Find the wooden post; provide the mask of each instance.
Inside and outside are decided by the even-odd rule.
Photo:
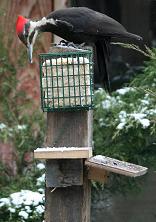
[[[83,159],[66,159],[52,160],[48,159],[46,162],[46,199],[45,222],[90,222],[90,214],[91,190],[90,181],[88,180],[87,169],[84,164]],[[47,113],[47,135],[45,143],[45,147],[92,147],[92,111],[69,111],[67,112],[51,112]],[[59,48],[51,48],[50,51],[53,52],[59,51]],[[60,53],[62,50],[60,47]]]
[[[84,165],[83,161],[79,159],[80,160],[47,160],[47,169],[48,181],[48,185],[52,183],[56,184],[56,188],[52,193],[53,187],[46,187],[46,203],[45,222],[90,222],[90,198],[91,194],[90,185]],[[92,123],[92,112],[82,111],[72,112],[67,112],[47,113],[47,134],[46,145],[51,146],[59,147],[64,146],[76,146],[80,147],[87,146],[91,146],[92,136],[92,131],[91,127]],[[63,167],[66,168],[66,172],[60,176],[59,172],[58,174],[57,180],[58,181],[53,181],[54,176],[50,174],[50,168],[53,168],[54,164],[57,169]],[[74,170],[74,174],[69,175],[68,168],[70,172],[76,165],[79,171]],[[83,185],[75,185],[69,186],[73,183],[77,183],[77,182]],[[56,180],[56,174],[54,179]],[[78,173],[81,172],[81,175]]]

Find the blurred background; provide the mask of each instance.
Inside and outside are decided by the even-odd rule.
[[[95,2],[94,0],[11,0],[0,0],[0,43],[1,47],[0,54],[0,139],[0,186],[2,197],[6,197],[12,192],[25,188],[35,190],[35,185],[31,178],[37,178],[38,173],[34,170],[33,149],[40,146],[44,142],[45,122],[45,116],[42,112],[40,106],[40,82],[39,73],[38,54],[42,52],[48,52],[51,43],[56,42],[60,40],[57,36],[53,36],[49,33],[45,33],[39,36],[34,47],[33,60],[33,64],[28,64],[26,48],[19,40],[16,35],[15,28],[16,19],[19,14],[35,20],[39,19],[54,10],[71,6],[85,6],[108,15],[120,22],[128,31],[142,36],[145,44],[151,48],[156,47],[156,0],[99,0]],[[111,182],[106,189],[99,185],[93,186],[92,207],[92,222],[156,222],[156,201],[155,188],[156,182],[155,167],[150,165],[150,157],[148,163],[137,156],[137,158],[130,158],[127,156],[114,156],[126,160],[131,160],[136,163],[145,164],[150,166],[149,174],[141,179],[133,180],[125,180],[122,178],[110,178]],[[126,85],[142,72],[144,65],[144,60],[150,60],[138,52],[112,45],[111,48],[111,61],[109,67],[112,92]],[[135,127],[134,134],[140,133],[136,139],[136,146],[143,145],[149,148],[149,144],[155,144],[155,131],[143,131]],[[128,151],[130,157],[136,152],[142,157],[144,152],[136,151]],[[155,146],[153,145],[151,154],[148,148],[152,161],[156,161],[152,159],[155,154]],[[147,145],[143,140],[145,134],[148,139]],[[156,66],[151,73],[156,75]],[[97,122],[96,110],[95,112],[95,127]],[[96,130],[93,136],[98,137]],[[107,153],[104,147],[103,154]],[[155,99],[152,106],[155,107]],[[129,145],[133,142],[129,139]],[[151,125],[153,130],[155,125]],[[123,145],[128,147],[125,142]],[[5,222],[4,218],[0,221]],[[106,138],[103,138],[103,144]],[[109,147],[106,143],[104,146]],[[13,222],[10,218],[8,221]],[[107,112],[106,117],[109,117]],[[136,99],[134,97],[132,102]],[[36,221],[30,219],[29,221]]]

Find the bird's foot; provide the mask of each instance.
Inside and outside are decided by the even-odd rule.
[[[64,40],[62,40],[56,45],[67,46],[68,44],[68,42]]]
[[[68,42],[68,46],[71,47],[78,49],[84,49],[85,43],[77,44],[72,43],[74,42]]]
[[[69,47],[72,47],[78,49],[83,49],[83,48],[85,45],[85,43],[79,44],[74,44],[73,42],[69,42],[64,40],[61,40],[58,45]]]
[[[77,49],[78,48],[77,44],[75,44],[72,42],[68,42],[68,47],[72,47]]]
[[[84,42],[85,43],[81,43],[78,47],[78,48],[83,49],[85,47],[86,43]]]

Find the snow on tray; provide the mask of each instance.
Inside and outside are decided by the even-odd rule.
[[[118,160],[108,157],[100,155],[96,155],[98,156],[95,156],[89,159],[89,162],[91,162],[99,164],[107,168],[112,168],[112,169],[114,168],[119,170],[126,171],[133,174],[138,174],[140,172],[142,172],[142,174],[140,173],[140,175],[144,175],[143,174],[147,172],[147,168],[145,167],[144,167],[134,164],[123,161]],[[132,175],[134,176],[136,175]]]
[[[44,148],[38,148],[34,151],[37,152],[52,152],[59,151],[63,152],[76,150],[79,151],[84,150],[88,150],[92,148],[90,147],[83,147],[85,148],[81,147],[83,148],[73,147],[48,147]]]

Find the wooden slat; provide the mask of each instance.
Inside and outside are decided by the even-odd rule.
[[[138,165],[122,161],[112,158],[111,158],[104,156],[99,155],[92,157],[85,161],[85,165],[89,167],[98,168],[101,170],[102,168],[104,172],[107,171],[123,175],[133,177],[137,177],[143,175],[147,172],[148,168]]]
[[[50,159],[45,161],[49,163],[47,164],[46,165],[46,171],[49,173],[46,173],[46,185],[47,187],[51,187],[51,185],[56,188],[65,187],[71,187],[71,184],[75,184],[77,186],[82,186],[83,178],[83,174],[80,174],[81,171],[82,173],[83,167],[81,164],[75,164],[75,159],[52,159],[54,160],[52,160]]]
[[[93,180],[97,182],[104,183],[106,183],[108,179],[109,172],[101,168],[98,168],[100,167],[93,165],[95,166],[89,166],[88,173],[88,179]]]
[[[67,147],[51,148],[47,147],[49,148],[37,148],[34,152],[34,158],[39,159],[77,159],[88,158],[92,156],[92,148],[90,147],[78,148],[80,147]]]

